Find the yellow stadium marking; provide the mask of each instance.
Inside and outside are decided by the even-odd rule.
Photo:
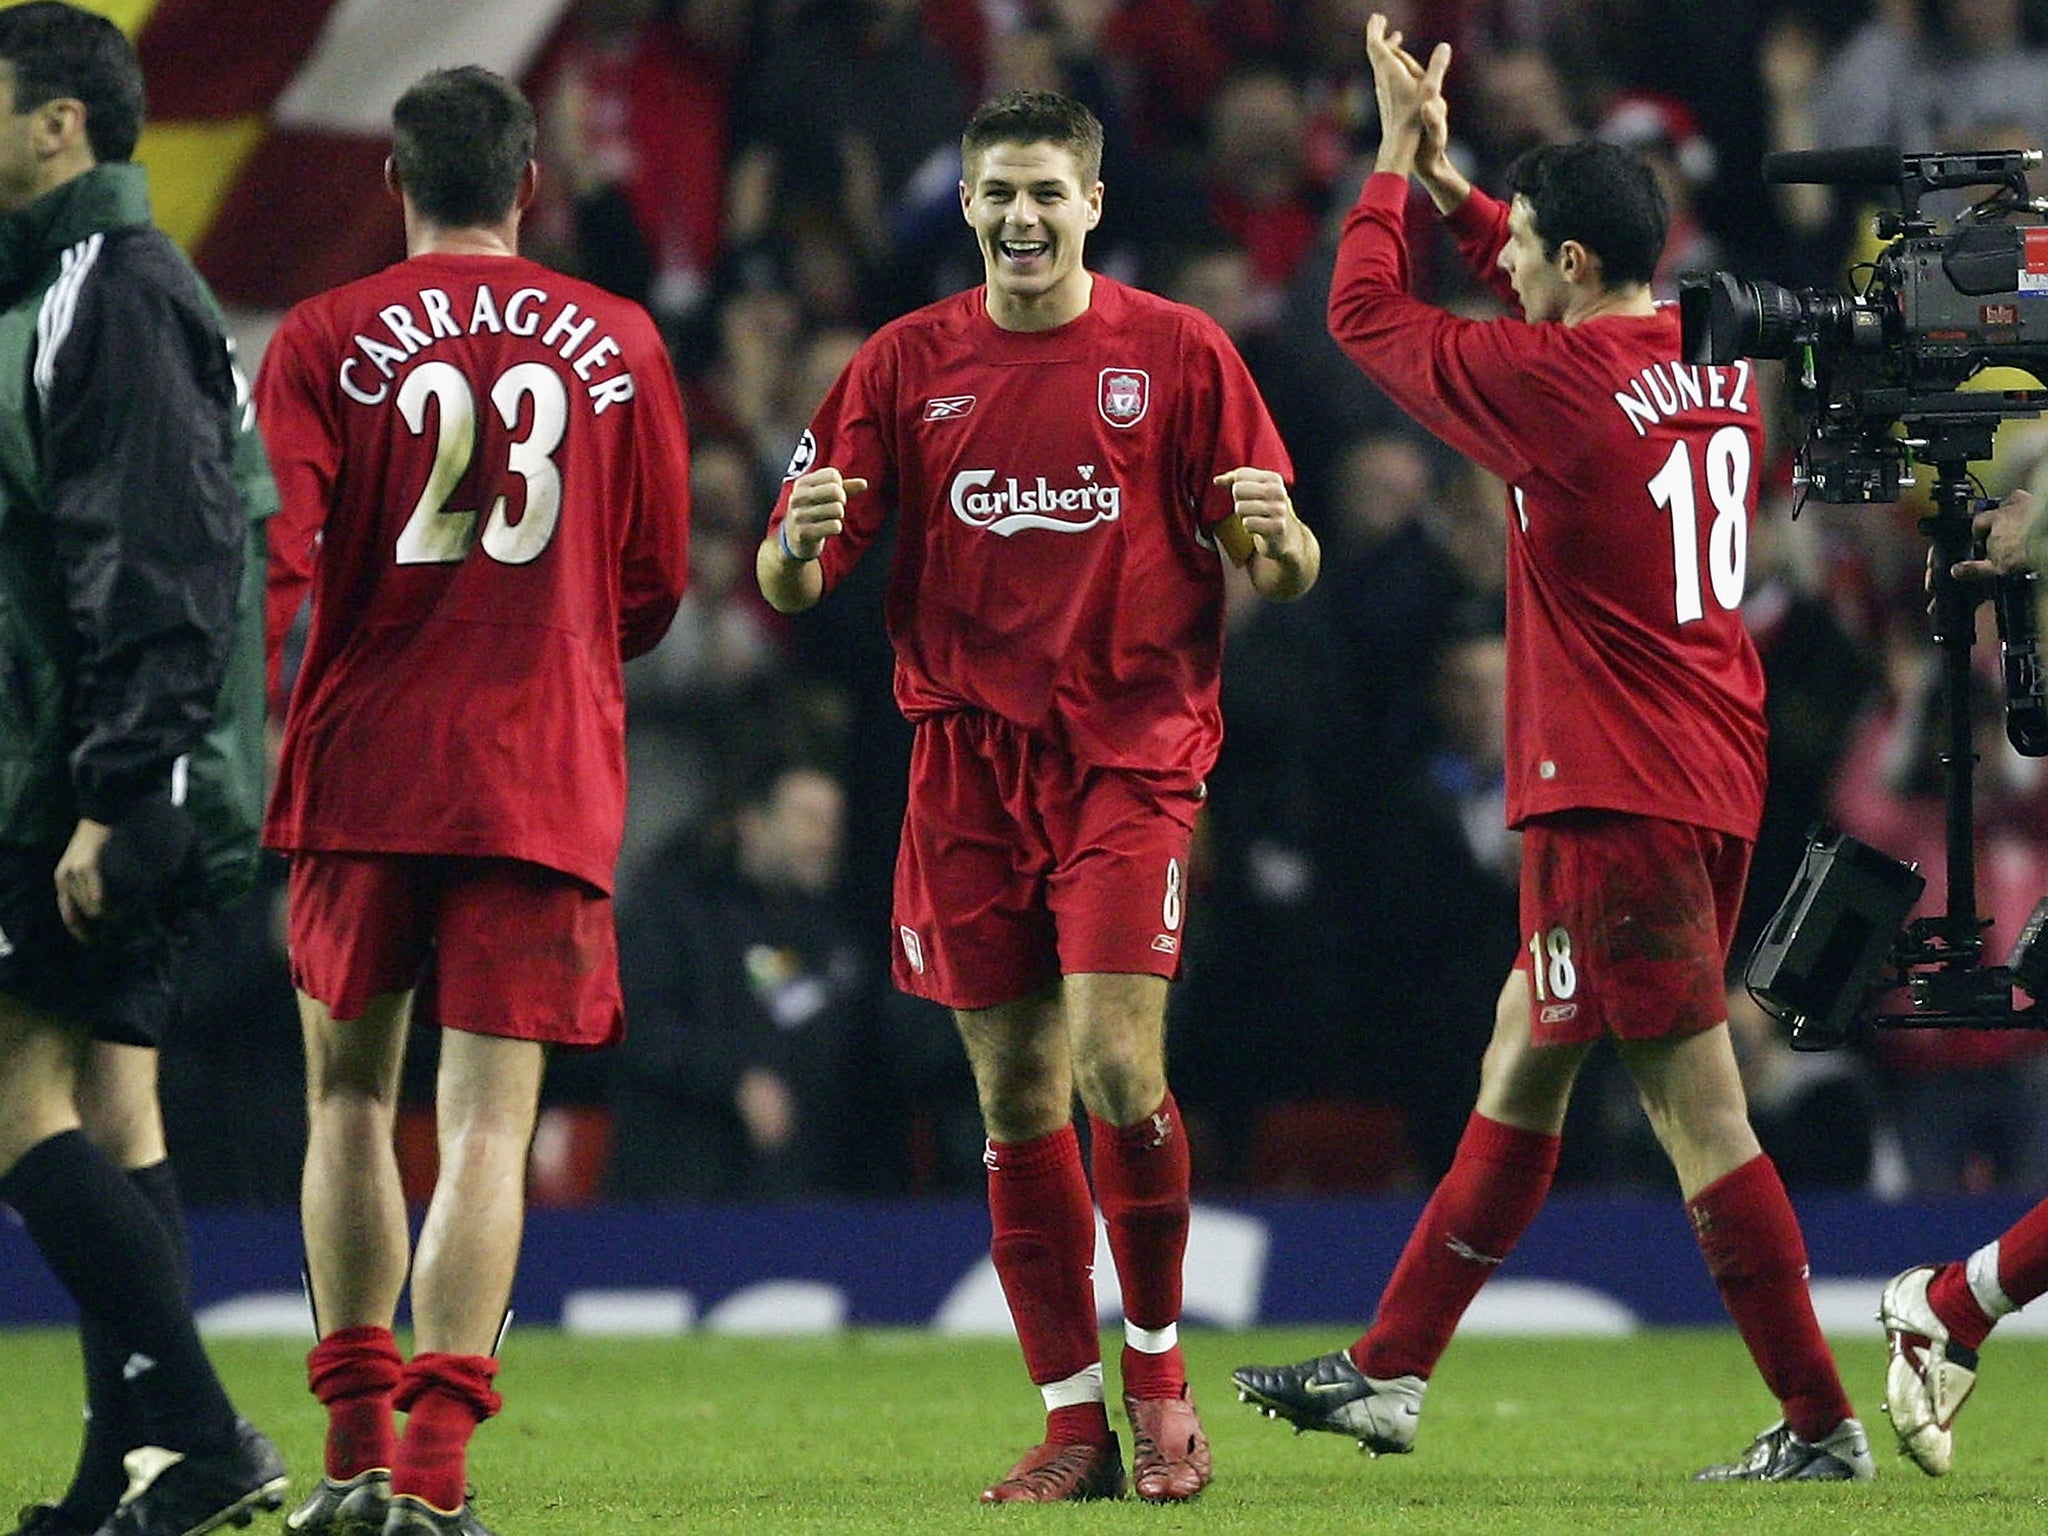
[[[159,4],[159,0],[75,0],[82,9],[108,17],[132,38],[138,34],[141,28]]]
[[[267,132],[267,120],[259,113],[208,123],[152,123],[144,128],[135,157],[148,170],[152,208],[157,224],[188,252],[204,237],[247,158]]]

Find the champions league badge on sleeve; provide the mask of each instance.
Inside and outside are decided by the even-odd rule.
[[[1099,375],[1098,405],[1103,418],[1113,427],[1128,428],[1136,425],[1145,416],[1149,403],[1149,376],[1144,370],[1132,368],[1105,368]]]
[[[813,432],[806,428],[795,448],[783,478],[788,481],[798,478],[815,466],[818,455],[817,441]]]

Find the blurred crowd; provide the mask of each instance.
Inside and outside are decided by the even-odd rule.
[[[758,600],[752,555],[795,440],[840,368],[874,325],[980,279],[979,255],[958,214],[958,131],[975,101],[1010,87],[1055,88],[1086,100],[1106,124],[1105,205],[1089,264],[1212,313],[1243,351],[1296,458],[1298,509],[1324,541],[1324,579],[1297,605],[1234,591],[1224,697],[1227,737],[1201,832],[1186,967],[1169,1019],[1175,1090],[1195,1130],[1197,1193],[1423,1188],[1445,1167],[1471,1101],[1498,980],[1516,952],[1516,838],[1501,826],[1503,487],[1420,434],[1335,350],[1322,323],[1335,239],[1378,134],[1363,25],[1376,8],[1421,45],[1451,40],[1459,162],[1486,188],[1529,146],[1596,134],[1636,147],[1658,169],[1674,216],[1661,293],[1703,268],[1834,289],[1873,251],[1863,190],[1763,184],[1765,152],[1880,142],[1911,150],[2048,146],[2048,0],[580,0],[531,81],[542,118],[543,197],[528,224],[526,252],[644,302],[669,334],[692,416],[693,585],[667,641],[628,670],[633,788],[618,900],[630,1038],[616,1053],[552,1063],[535,1190],[562,1201],[975,1191],[983,1178],[974,1092],[947,1015],[887,987],[888,891],[909,755],[879,609],[884,550],[815,612],[785,621]],[[1944,902],[1940,711],[1915,506],[1795,509],[1787,417],[1749,548],[1749,618],[1770,678],[1772,787],[1736,967],[1793,878],[1807,828],[1822,816],[1931,876],[1924,911]],[[1828,1056],[1795,1055],[1733,977],[1729,1005],[1762,1136],[1790,1183],[1912,1195],[2041,1185],[2048,1170],[2048,1033],[1884,1031]],[[301,1147],[294,1012],[278,946],[276,879],[193,956],[185,1024],[165,1054],[167,1115],[194,1201],[289,1202]],[[1997,960],[2048,887],[2048,780],[2000,732],[1996,642],[1986,632],[1977,790],[1979,895]],[[1612,1186],[1670,1177],[1616,1065],[1596,1056],[1567,1134],[1561,1179]],[[2048,432],[2009,423],[1982,474],[1987,494],[2048,482]],[[1447,246],[1424,245],[1414,267],[1428,298],[1485,313]]]

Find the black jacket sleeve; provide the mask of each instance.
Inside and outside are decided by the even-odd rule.
[[[233,632],[248,526],[232,473],[234,385],[227,343],[189,268],[161,232],[145,227],[93,237],[70,250],[41,310],[34,375],[47,499],[77,649],[72,716],[72,776],[81,816],[112,824],[140,801],[167,792],[176,760],[195,747],[211,721]]]

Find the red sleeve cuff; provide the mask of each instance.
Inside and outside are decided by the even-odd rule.
[[[1359,204],[1404,211],[1409,198],[1409,177],[1397,173],[1376,171],[1368,176],[1361,189]]]
[[[1479,238],[1487,233],[1496,217],[1499,205],[1497,200],[1475,186],[1462,204],[1445,217],[1446,224],[1454,236],[1461,240]]]

